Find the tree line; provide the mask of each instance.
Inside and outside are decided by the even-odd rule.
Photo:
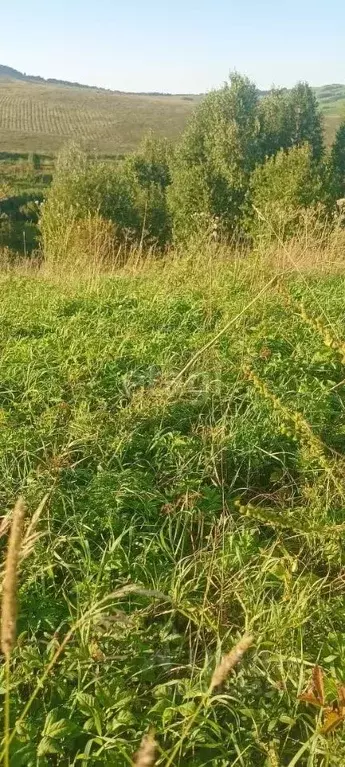
[[[315,208],[325,217],[331,218],[337,209],[337,201],[345,196],[345,120],[341,123],[331,149],[325,147],[322,115],[313,91],[307,83],[298,83],[292,90],[276,89],[263,96],[248,78],[234,72],[222,88],[212,91],[199,103],[177,145],[172,147],[166,140],[149,134],[135,153],[114,163],[104,162],[88,156],[75,146],[65,149],[58,159],[56,171],[41,217],[41,232],[46,253],[61,246],[61,237],[76,224],[91,216],[111,223],[113,235],[118,242],[132,242],[164,248],[171,243],[184,244],[192,238],[215,230],[224,239],[237,238],[251,243],[258,236],[269,236],[278,229],[287,237],[298,227],[301,213],[309,208]]]

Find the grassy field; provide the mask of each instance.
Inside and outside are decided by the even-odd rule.
[[[194,98],[171,96],[141,96],[121,94],[90,89],[0,80],[0,147],[2,151],[55,153],[67,142],[73,140],[82,141],[86,149],[93,150],[103,154],[123,154],[135,148],[143,136],[151,129],[158,133],[173,139],[177,137],[185,125],[194,103]]]
[[[83,281],[40,274],[2,273],[1,282],[0,466],[3,543],[10,510],[20,493],[27,502],[26,544],[20,577],[18,637],[11,664],[11,766],[129,765],[147,729],[154,728],[157,755],[135,763],[142,765],[272,767],[320,767],[344,765],[343,690],[336,687],[345,681],[344,482],[345,331],[343,262],[333,265],[344,250],[341,241],[318,255],[305,241],[274,254],[275,264],[259,257],[224,259],[214,249],[97,278]],[[234,672],[229,669],[242,646],[213,673],[221,657],[248,634],[252,643]],[[28,522],[42,501],[35,541]],[[301,267],[285,273],[281,258],[289,268],[301,255]],[[7,683],[1,678],[1,701]]]
[[[35,152],[53,154],[69,141],[74,140],[81,141],[87,150],[94,150],[102,154],[123,154],[136,148],[142,138],[150,129],[173,140],[179,135],[185,126],[198,97],[192,96],[160,96],[124,94],[93,89],[22,81],[4,80],[0,79],[0,150],[8,152]],[[316,90],[322,109],[325,113],[325,128],[328,143],[332,141],[345,108],[344,86],[327,86]]]

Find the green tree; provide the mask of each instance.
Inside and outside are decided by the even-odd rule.
[[[344,119],[338,129],[336,135],[331,151],[330,160],[331,180],[333,197],[335,200],[345,197],[345,119]]]
[[[291,146],[300,146],[307,142],[311,145],[313,160],[320,161],[324,152],[324,142],[323,121],[316,97],[311,87],[306,82],[299,82],[290,92],[289,98],[290,110],[289,124],[291,132]]]
[[[167,140],[156,136],[151,131],[144,139],[136,152],[128,157],[123,163],[122,171],[129,179],[134,192],[136,209],[142,225],[141,238],[164,247],[171,238],[171,219],[167,204],[166,191],[171,182],[171,176],[170,167],[172,150]]]
[[[310,86],[306,83],[299,83],[291,90],[273,90],[260,101],[259,109],[261,148],[263,157],[270,157],[281,149],[287,149],[293,146],[301,146],[307,142],[310,144],[314,161],[320,161],[324,152],[323,123],[317,100]]]
[[[251,177],[250,192],[250,202],[247,221],[249,230],[252,236],[258,236],[270,239],[278,234],[284,238],[294,233],[300,225],[305,209],[322,202],[324,193],[322,178],[318,167],[313,160],[312,148],[307,143],[302,146],[293,147],[287,150],[281,150],[262,165],[257,167]]]
[[[207,227],[211,219],[216,216],[221,219],[223,230],[230,235],[238,229],[242,219],[242,212],[251,172],[260,158],[258,106],[258,92],[254,84],[245,77],[235,73],[222,89],[210,93],[197,107],[176,151],[172,165],[172,184],[168,191],[169,206],[172,214],[174,236],[176,240],[185,240],[191,236],[203,220]]]
[[[285,89],[274,89],[260,100],[258,112],[259,112],[260,128],[260,141],[261,155],[263,160],[275,154],[281,149],[288,149],[292,144],[292,113],[290,99],[290,93]]]

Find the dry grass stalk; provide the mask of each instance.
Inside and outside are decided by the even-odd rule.
[[[49,494],[47,494],[40,503],[33,515],[23,536],[19,553],[19,564],[30,555],[42,534],[35,532],[37,525],[43,510],[49,497]],[[6,533],[10,527],[12,518],[14,512],[6,514],[0,525],[0,537]],[[0,565],[0,595],[2,594],[3,588],[5,566]]]
[[[156,758],[155,760],[157,744],[152,732],[144,736],[143,737],[139,749],[134,758],[134,763],[135,767],[151,767],[155,764]]]
[[[8,512],[2,519],[0,525],[0,537],[1,537],[6,534],[6,533],[10,526],[10,515]]]
[[[15,643],[16,627],[18,565],[22,540],[25,513],[26,509],[23,498],[19,498],[14,508],[5,566],[3,585],[1,619],[1,649],[6,658],[8,659]]]
[[[240,661],[245,653],[253,643],[254,639],[252,635],[244,635],[228,654],[223,656],[219,664],[214,671],[211,681],[210,687],[211,691],[226,681],[229,674]]]

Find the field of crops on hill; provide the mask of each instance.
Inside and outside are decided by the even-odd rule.
[[[70,140],[81,141],[87,150],[95,151],[101,154],[123,154],[136,148],[142,138],[150,129],[173,140],[177,138],[185,126],[193,108],[200,98],[195,96],[172,96],[124,94],[95,89],[20,81],[0,79],[0,151],[54,153]],[[332,141],[344,111],[345,103],[343,94],[344,86],[315,89],[322,109],[325,113],[325,128],[328,144]]]
[[[65,142],[73,140],[82,141],[87,150],[94,150],[103,154],[123,154],[135,148],[144,134],[151,129],[174,140],[181,132],[185,125],[194,103],[193,98],[174,96],[149,96],[118,94],[90,89],[21,82],[0,81],[0,151],[26,152],[30,151],[48,153],[57,152]]]

